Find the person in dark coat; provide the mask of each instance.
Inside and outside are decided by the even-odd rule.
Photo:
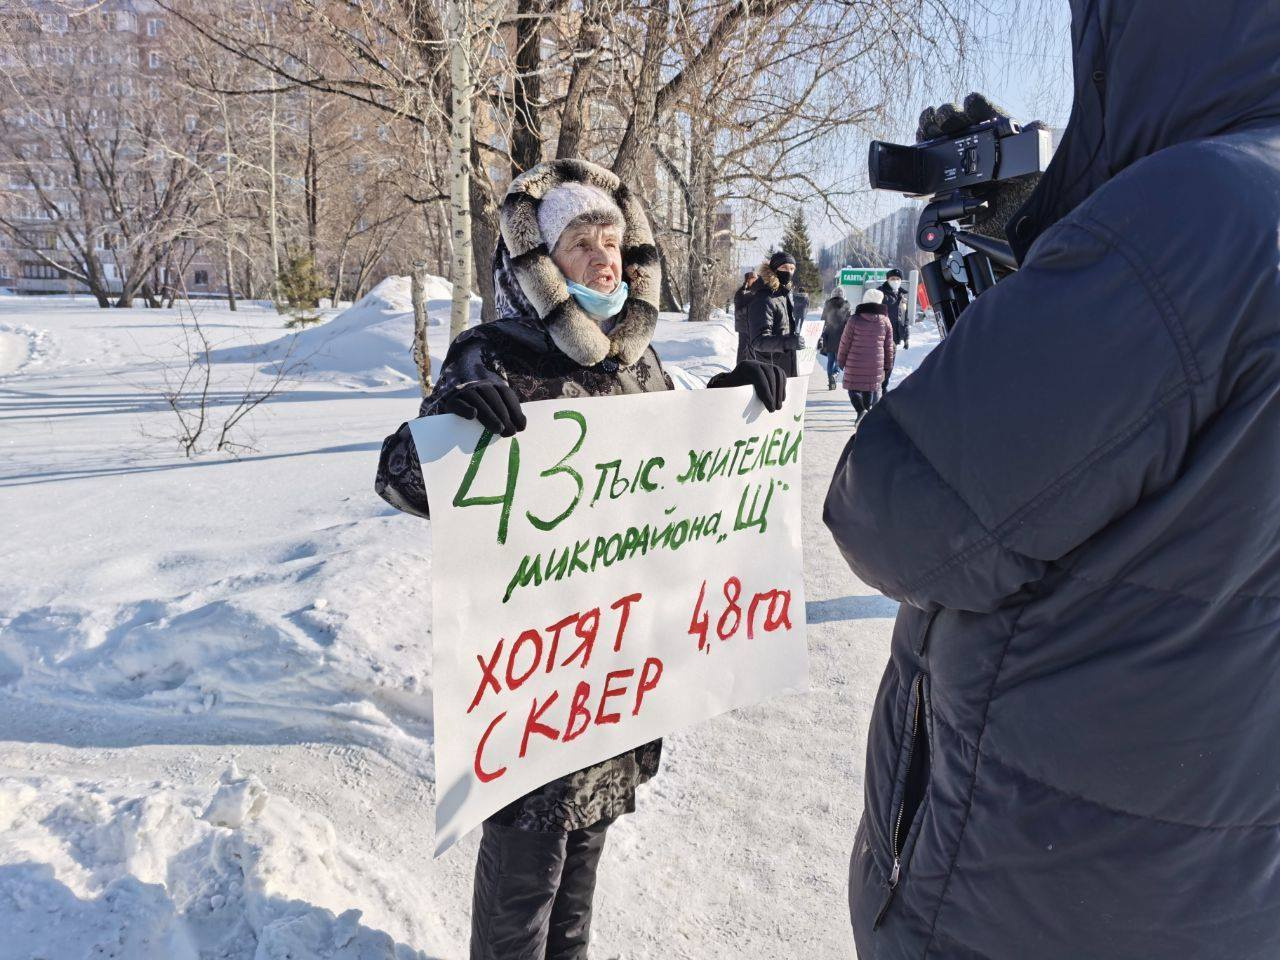
[[[802,288],[795,286],[792,293],[793,315],[798,330],[803,322],[808,312],[810,304],[810,297]]]
[[[512,182],[500,211],[501,238],[495,258],[495,288],[499,320],[464,331],[449,347],[432,394],[421,402],[419,417],[453,412],[508,437],[526,426],[520,404],[534,400],[641,393],[674,389],[650,341],[656,326],[660,274],[650,226],[637,199],[611,172],[581,160],[559,160],[535,166]],[[596,873],[608,826],[619,816],[635,809],[636,788],[657,773],[662,742],[656,741],[555,780],[508,805],[484,823],[473,895],[471,958],[479,960],[586,960]],[[399,510],[429,518],[429,506],[412,437],[406,423],[384,441],[375,483],[376,492]],[[785,396],[785,381],[774,367],[749,361],[708,381],[711,388],[752,384],[767,408],[777,410]]]
[[[863,417],[879,399],[892,371],[895,355],[892,331],[880,290],[869,290],[864,294],[865,302],[859,304],[847,321],[838,346],[837,361],[843,371],[843,387],[848,393],[855,412],[855,425],[860,423]]]
[[[823,328],[819,344],[819,351],[825,356],[829,391],[836,388],[836,375],[839,370],[837,354],[841,338],[844,332],[847,321],[852,314],[842,286],[837,285],[832,295],[824,305],[822,314]]]
[[[895,347],[901,345],[904,350],[909,348],[910,324],[910,292],[904,287],[901,270],[894,268],[888,271],[885,282],[879,286],[893,333]]]
[[[758,361],[771,363],[781,368],[787,377],[797,376],[799,341],[798,322],[791,296],[796,262],[790,254],[780,252],[772,255],[769,261],[761,265],[748,312],[750,357]]]
[[[738,336],[737,362],[740,363],[744,360],[749,358],[749,323],[748,319],[749,307],[757,275],[752,271],[745,271],[742,286],[735,291],[733,299],[735,330]]]
[[[849,908],[861,960],[934,957],[955,960],[1268,960],[1280,955],[1280,381],[1280,83],[1280,0],[1072,0],[1075,106],[1052,164],[1006,230],[1021,269],[975,300],[943,343],[867,417],[840,460],[826,501],[825,520],[852,570],[865,582],[902,603],[868,738],[864,808],[851,859]],[[1224,276],[1237,295],[1221,299]]]

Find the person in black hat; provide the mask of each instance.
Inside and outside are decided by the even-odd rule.
[[[893,332],[895,346],[901,345],[904,350],[909,348],[910,322],[910,305],[908,301],[909,291],[905,288],[901,271],[895,268],[889,270],[885,282],[878,288],[884,295],[883,303],[887,309]]]
[[[748,309],[749,359],[771,363],[780,367],[788,377],[796,377],[798,366],[797,354],[801,343],[798,331],[799,318],[795,312],[791,296],[796,263],[794,256],[784,252],[777,252],[759,268],[754,294]]]

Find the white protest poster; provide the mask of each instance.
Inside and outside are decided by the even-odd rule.
[[[806,379],[789,380],[784,409],[769,414],[749,387],[525,403],[528,427],[514,438],[494,437],[474,422],[448,415],[423,418],[410,423],[431,504],[437,855],[509,802],[557,778],[718,714],[808,686],[801,548],[801,456]]]
[[[823,329],[823,321],[818,317],[817,319],[805,319],[801,325],[800,332],[805,345],[803,349],[799,351],[797,361],[797,369],[803,377],[813,370],[818,362],[818,352],[817,345]],[[825,373],[825,367],[820,371]]]

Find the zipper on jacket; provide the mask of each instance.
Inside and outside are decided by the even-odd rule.
[[[901,856],[905,839],[903,835],[903,823],[907,801],[907,786],[904,780],[903,794],[897,808],[891,836],[892,867],[888,882],[888,893],[873,922],[873,929],[878,928],[885,916],[895,896],[901,874]],[[913,693],[915,700],[911,729],[908,740],[904,777],[909,775],[920,727],[923,702],[923,674],[918,674],[913,684]]]

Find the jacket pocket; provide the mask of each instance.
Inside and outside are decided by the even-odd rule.
[[[927,712],[927,675],[920,671],[912,679],[907,700],[907,712],[903,725],[904,733],[900,750],[897,776],[894,780],[894,799],[889,808],[892,817],[888,832],[890,844],[891,866],[885,898],[872,927],[878,927],[889,910],[902,879],[907,841],[927,795],[931,762]]]

